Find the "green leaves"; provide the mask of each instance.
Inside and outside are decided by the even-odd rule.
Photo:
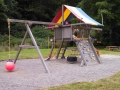
[[[79,2],[78,6],[82,8],[87,14],[91,16],[91,17],[99,22],[103,21],[104,27],[103,26],[103,31],[100,33],[103,35],[98,35],[96,32],[96,35],[94,34],[95,37],[102,38],[102,42],[103,40],[102,44],[105,45],[120,45],[120,43],[118,39],[120,34],[119,30],[118,32],[120,25],[120,16],[119,18],[120,12],[120,0],[81,0],[83,1]]]
[[[45,29],[44,26],[38,26],[40,25],[33,27],[32,29],[33,35],[37,38],[44,38],[53,37],[53,31]]]
[[[114,14],[111,12],[113,7],[115,6],[115,3],[109,3],[106,1],[102,1],[100,2],[96,2],[96,4],[95,4],[98,8],[98,14],[104,14],[109,18],[114,18]]]

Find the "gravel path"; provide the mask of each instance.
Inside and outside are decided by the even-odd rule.
[[[69,63],[65,60],[56,60],[46,61],[46,63],[49,69],[51,74],[49,74],[45,73],[45,70],[40,60],[39,59],[35,59],[19,60],[17,61],[15,69],[13,72],[9,72],[5,70],[4,66],[6,62],[7,61],[4,61],[0,62],[0,90],[35,90],[35,89],[47,87],[54,86],[71,83],[74,82],[91,81],[95,81],[104,78],[108,77],[120,71],[120,56],[112,55],[101,55],[100,59],[102,60],[102,64],[94,64],[82,67],[80,67],[80,62],[78,61],[77,63],[71,64]]]

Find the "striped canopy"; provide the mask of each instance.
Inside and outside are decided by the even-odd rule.
[[[98,26],[103,26],[103,25],[93,19],[84,12],[81,8],[69,6],[68,5],[64,5],[64,7],[63,11],[64,9],[63,13],[64,17],[64,21],[65,21],[69,22],[72,17],[74,16],[78,19],[86,24]],[[62,6],[60,9],[52,21],[52,22],[57,23],[61,23],[62,21]]]

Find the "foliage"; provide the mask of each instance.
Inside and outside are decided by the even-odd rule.
[[[52,29],[52,31],[50,30],[45,29],[45,26],[36,25],[36,27],[35,25],[32,29],[32,32],[36,38],[44,38],[51,37],[52,38],[53,37],[53,33],[54,33]]]
[[[11,37],[12,36],[18,38],[23,38],[25,31],[26,33],[26,28],[24,24],[22,23],[11,23],[10,30]]]
[[[7,18],[23,19],[28,20],[33,20],[50,22],[53,18],[58,10],[61,6],[62,4],[66,4],[68,5],[81,7],[84,11],[94,19],[104,24],[103,31],[100,33],[96,32],[95,35],[95,37],[102,41],[102,45],[118,45],[119,47],[120,43],[119,39],[120,37],[120,29],[119,31],[120,23],[120,16],[119,18],[120,12],[120,0],[112,0],[114,1],[106,0],[58,0],[23,0],[25,1],[19,0],[0,0],[0,34],[8,34],[7,23]],[[15,37],[19,37],[21,38],[23,36],[25,27],[21,24],[12,23],[11,26],[11,35]],[[78,22],[75,18],[70,22],[76,23]],[[41,35],[37,35],[35,36],[39,36]],[[44,37],[44,35],[41,36]],[[89,1],[89,5],[88,3]]]
[[[16,0],[18,3],[18,11],[21,12],[22,16],[21,19],[37,20],[42,21],[51,21],[52,19],[55,15],[58,10],[61,6],[61,5],[65,3],[70,4],[76,5],[78,1],[71,2],[73,1],[71,0],[72,1],[64,0],[58,0],[60,1],[56,0],[26,0],[22,1],[20,0]]]
[[[5,12],[8,11],[7,6],[5,5],[3,0],[0,0],[0,13],[1,11],[0,16],[0,20],[3,21],[4,21],[4,18],[5,20],[7,16],[6,16]]]
[[[8,10],[7,6],[5,5],[3,0],[0,0],[0,33],[4,33],[5,26],[3,25],[5,25],[5,21],[7,17],[6,13]]]
[[[23,0],[25,1],[19,0],[0,0],[0,33],[3,34],[7,34],[7,18],[21,19],[30,20],[45,21],[50,22],[55,15],[58,10],[61,6],[62,4],[67,3],[65,4],[70,4],[76,6],[76,5],[78,2],[78,0],[73,2],[72,1],[72,0],[68,2],[68,0],[60,0],[62,1],[58,0],[60,1],[56,0]],[[14,26],[15,29],[17,27],[15,23],[14,25],[11,26],[12,27]],[[19,31],[18,28],[17,30]],[[20,33],[21,35],[21,32]]]
[[[17,6],[17,2],[14,0],[0,0],[0,33],[2,34],[6,34],[7,32],[7,18],[9,17],[10,18],[14,18],[12,17],[16,18],[17,18],[17,17],[19,14],[20,13],[15,11],[17,11],[16,4]]]
[[[102,30],[101,35],[97,33],[96,34],[97,39],[99,37],[102,41],[103,45],[120,45],[120,43],[118,39],[119,38],[118,34],[120,34],[120,32],[118,30],[120,26],[120,21],[119,23],[120,19],[119,15],[120,5],[119,7],[120,1],[118,0],[111,1],[109,0],[81,0],[83,1],[79,2],[78,6],[82,8],[85,12],[91,16],[91,17],[100,22],[102,22],[101,17],[103,20],[103,25],[104,23],[103,32]],[[89,4],[86,3],[90,2],[89,3]]]
[[[32,32],[35,37],[37,43],[40,47],[41,48],[48,48],[48,43],[49,41],[50,43],[50,39],[48,42],[48,37],[49,39],[52,38],[53,38],[54,34],[53,36],[53,31],[45,29],[45,27],[44,26],[36,25],[38,26],[34,26],[32,29]]]

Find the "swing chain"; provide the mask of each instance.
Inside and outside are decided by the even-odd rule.
[[[10,58],[10,19],[8,17],[7,22],[8,20],[8,24],[9,36],[9,60]]]
[[[8,27],[10,30],[10,19],[9,18],[7,19],[8,23]]]

